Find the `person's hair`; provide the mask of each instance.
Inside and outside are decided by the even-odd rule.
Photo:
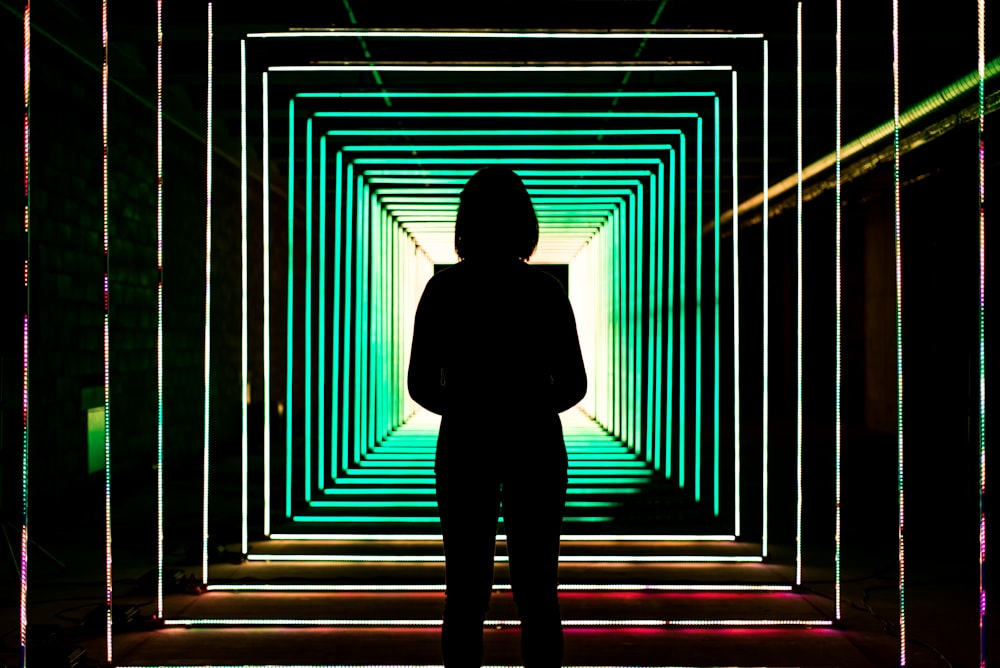
[[[519,176],[507,167],[491,166],[477,171],[466,184],[461,194],[455,225],[455,249],[460,259],[482,258],[527,260],[536,248],[539,234],[537,217],[529,195]]]

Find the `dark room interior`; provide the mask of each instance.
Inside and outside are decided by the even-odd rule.
[[[5,536],[0,661],[3,666],[440,666],[445,571],[433,465],[440,418],[411,399],[406,384],[416,308],[427,281],[456,264],[455,218],[463,185],[482,166],[508,166],[523,179],[539,221],[538,245],[529,262],[556,279],[572,305],[588,379],[587,396],[561,416],[569,467],[558,571],[566,666],[986,666],[997,661],[997,624],[986,560],[996,545],[985,472],[989,449],[987,379],[998,362],[986,310],[993,225],[985,206],[1000,154],[988,137],[1000,102],[1000,50],[986,0],[920,7],[913,3],[830,0],[515,0],[459,3],[389,0],[265,3],[86,0],[0,0],[0,60],[7,93],[0,102],[0,250],[4,295],[0,324],[0,516]],[[504,523],[500,518],[483,666],[522,666]],[[500,400],[476,417],[485,439],[516,418]]]

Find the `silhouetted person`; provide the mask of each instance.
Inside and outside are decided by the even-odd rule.
[[[567,455],[558,413],[578,404],[586,392],[586,380],[573,313],[563,288],[554,278],[526,263],[538,242],[538,224],[531,200],[519,177],[508,168],[488,167],[475,173],[463,189],[455,225],[455,247],[461,262],[436,274],[428,283],[417,308],[408,378],[409,393],[417,403],[442,416],[435,461],[436,489],[446,561],[446,596],[442,632],[443,661],[448,668],[482,666],[483,626],[491,597],[498,516],[501,503],[506,531],[510,580],[521,623],[522,659],[527,668],[561,666],[563,640],[557,590],[559,544],[567,481]]]

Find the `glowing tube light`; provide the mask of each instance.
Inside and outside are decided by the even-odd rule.
[[[206,585],[208,578],[208,543],[209,537],[208,524],[209,492],[210,416],[211,287],[212,206],[213,110],[213,3],[209,2],[207,8],[207,82],[206,113],[206,189],[205,296],[204,371],[203,405],[204,409],[203,424],[202,503],[202,545],[201,584]]]
[[[714,256],[714,313],[713,318],[714,326],[713,407],[713,516],[718,517],[720,513],[720,442],[721,434],[720,427],[721,405],[720,384],[721,380],[720,361],[720,285],[721,233],[720,152],[720,127],[717,121],[714,126],[714,226],[713,230]],[[720,101],[717,95],[714,99],[714,115],[718,122],[720,108]]]
[[[312,355],[312,287],[313,283],[312,270],[313,240],[313,147],[312,143],[313,119],[309,118],[306,124],[306,134],[305,227],[305,240],[304,313],[304,404],[303,408],[305,421],[304,437],[304,448],[307,453],[311,452],[313,427],[312,416],[313,401],[311,395],[313,386],[312,377],[313,368]],[[306,456],[304,470],[304,493],[306,501],[310,500],[311,489],[310,470],[311,457]],[[293,333],[294,324],[290,321],[287,325],[290,337]],[[320,150],[325,151],[325,141],[320,141]],[[321,402],[320,413],[325,412],[325,407]],[[293,191],[289,191],[289,198],[293,197]],[[320,375],[325,372],[321,368]]]
[[[262,72],[263,111],[262,116],[263,146],[262,151],[262,200],[263,204],[262,243],[263,267],[263,385],[264,397],[263,470],[265,483],[270,487],[271,469],[271,371],[270,348],[271,325],[270,310],[270,191],[269,174],[270,170],[269,99],[268,72]],[[266,489],[263,501],[263,530],[265,537],[271,534],[271,506],[270,491]]]
[[[318,337],[319,342],[318,357],[319,380],[317,390],[317,402],[320,407],[317,417],[317,485],[323,485],[327,406],[326,399],[326,283],[327,179],[327,143],[325,135],[320,140],[319,244],[319,290]],[[308,317],[311,307],[310,289],[311,279],[311,211],[312,188],[311,181],[311,145],[307,150],[307,226],[306,313],[306,384],[307,392],[311,392],[310,368],[311,346],[308,341],[311,330]],[[311,432],[310,403],[307,399],[305,450],[306,454],[305,469],[305,500],[310,501],[311,489],[310,473],[311,455],[309,440]],[[333,349],[335,359],[339,348],[337,341],[337,329],[335,324]],[[307,133],[311,143],[311,131],[312,123],[310,118]],[[337,208],[339,218],[339,173],[337,184],[338,191]],[[340,378],[334,365],[332,379]],[[334,318],[338,316],[340,308],[334,307]],[[339,268],[334,275],[339,279]],[[339,265],[339,253],[335,258]],[[339,291],[335,288],[333,293],[337,295]],[[339,221],[335,227],[339,232]],[[334,476],[337,470],[333,467]]]
[[[454,38],[480,39],[484,38],[573,39],[748,39],[759,39],[764,36],[759,33],[652,32],[622,32],[612,31],[590,32],[581,30],[552,32],[546,31],[510,31],[500,32],[488,30],[466,30],[462,31],[440,30],[433,31],[400,29],[394,30],[351,30],[332,29],[321,31],[305,31],[258,33],[249,33],[246,37],[251,39],[270,38],[322,38],[359,37]]]
[[[768,108],[769,104],[768,85],[768,42],[765,38],[762,43],[763,51],[763,158],[762,166],[764,199],[763,204],[763,326],[763,373],[762,460],[762,556],[767,557],[768,553],[768,498],[769,394],[769,379],[768,375],[769,357],[768,337],[769,333],[769,206],[768,194],[769,178]]]
[[[980,580],[979,584],[980,668],[986,668],[986,589],[985,585],[986,547],[985,497],[986,491],[985,465],[986,443],[985,437],[986,421],[985,398],[985,252],[985,169],[983,136],[984,132],[985,104],[985,0],[978,0],[978,79],[979,147],[979,303],[978,315],[979,337],[979,539]]]
[[[668,91],[615,92],[599,91],[589,92],[531,91],[509,92],[494,91],[474,92],[438,92],[432,93],[394,91],[389,96],[395,98],[431,97],[440,98],[503,98],[507,97],[522,98],[568,98],[581,97],[594,98],[611,97],[615,98],[670,97],[713,97],[715,93],[704,91],[692,91],[688,92]],[[384,93],[354,92],[302,92],[294,95],[298,98],[358,98],[385,97]],[[468,172],[470,176],[475,172]]]
[[[158,618],[163,618],[163,543],[164,537],[163,514],[164,491],[163,484],[163,283],[162,279],[163,265],[162,259],[163,205],[163,144],[162,51],[163,43],[162,0],[157,0],[157,67],[156,150],[157,188],[157,265],[158,275],[157,298],[157,453],[156,457],[157,511],[157,596],[156,613]]]
[[[740,438],[740,382],[739,349],[739,259],[738,181],[738,141],[737,73],[733,71],[732,76],[732,195],[733,217],[732,223],[733,265],[733,311],[734,321],[733,325],[734,337],[733,347],[734,353],[733,363],[734,385],[734,448],[735,452],[734,463],[734,532],[738,537],[741,533],[740,496],[741,483]]]
[[[697,65],[686,66],[676,65],[636,65],[632,63],[603,65],[461,65],[371,65],[367,64],[347,65],[270,66],[268,70],[278,72],[363,72],[386,71],[411,72],[593,72],[639,71],[644,72],[685,72],[704,71],[727,72],[732,71],[732,66],[719,66]]]
[[[350,627],[436,627],[441,625],[441,619],[360,619],[340,618],[295,619],[285,618],[266,619],[213,618],[209,619],[178,619],[164,620],[167,626],[327,626]],[[695,627],[798,627],[832,626],[832,621],[823,619],[683,619],[677,620],[655,619],[563,619],[563,627],[655,627],[672,626]],[[484,627],[517,627],[521,625],[520,619],[488,619],[484,621]]]
[[[294,352],[292,327],[294,308],[294,221],[295,199],[293,195],[295,185],[294,120],[295,116],[294,107],[295,98],[290,98],[288,119],[288,199],[287,203],[288,241],[286,319],[286,362],[285,411],[285,443],[286,459],[285,463],[286,477],[285,516],[290,519],[292,512],[292,501],[291,497],[292,483],[293,402],[293,386]],[[269,493],[270,481],[265,483],[265,493]]]
[[[207,591],[230,592],[261,592],[278,593],[311,592],[445,592],[445,584],[388,584],[384,585],[346,584],[225,584],[208,585]],[[598,584],[558,584],[558,591],[589,592],[609,591],[614,592],[662,592],[709,593],[716,592],[739,593],[791,592],[793,588],[789,585],[700,584]],[[512,586],[508,584],[493,584],[492,591],[510,591]]]
[[[896,331],[898,464],[898,498],[899,510],[898,533],[899,589],[900,663],[901,667],[906,665],[905,575],[904,542],[904,455],[903,434],[904,430],[903,409],[903,361],[902,338],[902,256],[900,202],[900,123],[899,100],[900,85],[899,74],[899,13],[898,0],[892,1],[893,90],[893,145],[894,165],[893,176],[894,198],[896,293]]]
[[[659,534],[562,534],[560,538],[561,542],[587,542],[604,541],[625,542],[632,541],[641,542],[652,541],[675,542],[730,542],[736,539],[734,535],[681,535]],[[394,541],[417,542],[440,541],[442,538],[441,534],[400,534],[366,533],[362,534],[352,533],[312,533],[308,534],[286,533],[275,533],[270,537],[275,540],[351,541]],[[497,540],[502,541],[506,540],[506,534],[498,533]]]
[[[23,17],[23,29],[24,51],[23,55],[24,135],[24,221],[25,245],[28,255],[25,259],[24,270],[24,287],[25,293],[22,348],[22,430],[21,474],[22,498],[19,609],[19,648],[21,665],[26,667],[27,621],[27,573],[28,551],[28,473],[29,451],[29,315],[30,293],[29,275],[30,263],[30,115],[30,43],[31,29],[30,0],[26,1]]]
[[[682,166],[680,173],[678,216],[680,220],[679,231],[679,301],[680,305],[679,318],[679,330],[678,359],[679,363],[678,432],[678,466],[679,470],[678,483],[680,487],[684,487],[686,483],[687,462],[686,457],[688,442],[687,436],[686,415],[687,362],[686,345],[687,334],[686,317],[687,305],[686,301],[687,253],[686,170]],[[681,164],[686,161],[686,145],[685,138],[682,134],[680,145]]]
[[[111,508],[110,429],[110,382],[109,311],[109,246],[108,239],[109,217],[108,126],[108,35],[107,0],[102,0],[102,50],[103,54],[102,73],[102,145],[103,149],[102,166],[103,249],[104,253],[104,399],[105,413],[104,425],[105,511],[105,552],[106,558],[105,571],[106,661],[112,665],[112,563],[111,540]]]
[[[797,16],[796,115],[796,164],[797,168],[796,213],[796,367],[796,482],[795,577],[795,584],[799,587],[802,583],[802,528],[803,494],[802,476],[803,468],[803,394],[802,390],[803,380],[802,364],[803,356],[803,230],[802,223],[803,189],[802,171],[803,155],[803,107],[802,103],[803,81],[803,71],[802,58],[803,51],[802,4],[801,0],[797,4]]]
[[[842,105],[842,40],[841,27],[842,11],[841,0],[836,0],[835,67],[835,193],[835,472],[835,584],[835,619],[841,619],[841,587],[840,574],[841,484],[840,466],[841,454],[841,202],[842,185],[841,181]]]
[[[700,502],[702,494],[702,367],[702,333],[703,299],[702,295],[703,245],[703,235],[701,231],[703,219],[703,122],[699,116],[697,127],[697,145],[696,188],[697,195],[696,204],[696,247],[695,251],[696,259],[695,365],[694,419],[695,427],[695,487],[694,494],[696,502]]]
[[[241,66],[241,172],[241,239],[242,285],[241,362],[241,397],[249,397],[248,336],[248,197],[247,171],[248,167],[247,144],[247,115],[246,100],[247,92],[246,69],[246,40],[241,40],[240,62]],[[245,399],[241,404],[242,417],[241,458],[242,481],[241,486],[241,507],[242,551],[245,555],[249,548],[248,531],[248,403]]]
[[[761,563],[762,557],[754,555],[560,555],[559,563],[712,563]],[[251,553],[246,555],[247,561],[257,561],[345,563],[444,563],[444,555],[382,555],[360,554],[275,554]],[[494,559],[495,563],[505,563],[509,558],[505,555],[496,555]]]

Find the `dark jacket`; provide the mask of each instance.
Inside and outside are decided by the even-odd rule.
[[[427,284],[417,309],[408,376],[408,391],[418,404],[443,417],[438,444],[439,452],[451,442],[500,438],[506,441],[524,434],[537,435],[544,441],[556,438],[563,445],[557,414],[579,403],[586,391],[586,380],[573,312],[564,290],[553,277],[520,261],[465,260],[435,275]]]

